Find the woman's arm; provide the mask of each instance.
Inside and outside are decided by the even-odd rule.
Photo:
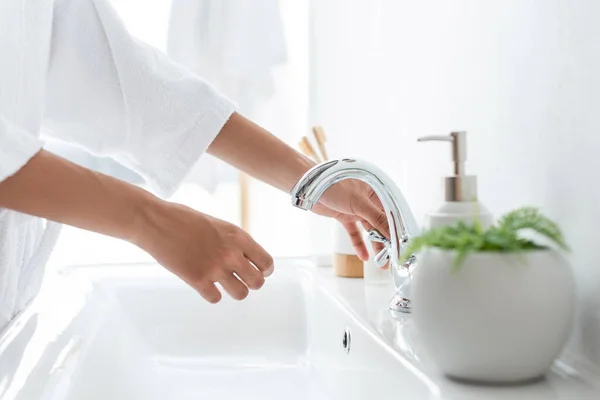
[[[211,302],[219,301],[221,295],[213,283],[218,281],[233,298],[244,299],[248,293],[248,288],[259,289],[265,281],[262,272],[268,275],[273,265],[272,257],[248,235],[236,226],[182,206],[164,201],[141,189],[105,175],[83,168],[43,150],[13,175],[0,182],[0,208],[7,208],[129,241],[147,251],[159,262],[193,287],[206,299]],[[235,277],[234,272],[243,282]]]
[[[13,210],[126,240],[133,241],[143,222],[145,210],[155,199],[151,194],[141,189],[105,175],[78,166],[64,159],[42,150],[14,175],[0,182],[0,207]]]
[[[239,114],[234,113],[219,134],[208,148],[208,153],[213,155],[256,178],[288,193],[306,171],[312,167],[314,163],[267,131]]]
[[[45,126],[50,133],[64,140],[81,144],[95,153],[112,156],[142,175],[152,188],[163,195],[170,195],[185,177],[200,155],[210,144],[210,152],[256,177],[287,192],[311,165],[310,161],[253,123],[234,113],[231,103],[199,77],[171,61],[162,53],[133,39],[107,0],[55,0],[51,59],[48,74]],[[386,218],[372,191],[362,183],[345,181],[329,190],[314,211],[320,214],[336,218],[346,226],[361,257],[365,258],[367,253],[354,222],[358,221],[387,233]]]
[[[288,193],[301,177],[314,163],[262,128],[237,113],[234,113],[210,146],[208,152],[261,180]],[[355,222],[359,222],[367,229],[375,228],[384,234],[390,236],[387,219],[382,206],[373,190],[364,183],[353,180],[347,180],[334,185],[322,197],[320,203],[314,207],[313,211],[321,215],[337,219],[346,228],[358,255],[364,260],[368,259],[368,253],[360,231]]]

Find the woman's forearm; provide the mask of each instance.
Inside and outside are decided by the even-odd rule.
[[[230,223],[216,219],[187,207],[161,200],[139,188],[78,166],[42,150],[13,176],[0,182],[0,206],[126,240],[145,250],[160,264],[185,281],[211,303],[219,302],[221,294],[215,283],[219,284],[230,296],[238,300],[244,299],[251,290],[259,289],[273,270],[273,258],[244,231]]]
[[[209,153],[217,157],[256,178],[284,191],[289,191],[305,172],[314,165],[314,163],[259,126],[238,114],[234,113],[208,149]]]
[[[159,200],[148,192],[129,184],[79,166],[46,151],[42,150],[14,175],[0,182],[0,208],[6,208],[119,238],[132,241],[144,216],[147,206]]]
[[[79,166],[53,154],[42,150],[13,176],[0,182],[0,208],[6,208],[88,230],[131,241],[147,217],[148,210],[162,201],[144,190],[111,177]],[[314,163],[257,125],[238,114],[233,114],[209,148],[210,153],[255,177],[284,191],[289,191],[295,183]]]

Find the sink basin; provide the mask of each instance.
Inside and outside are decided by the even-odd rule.
[[[363,281],[333,277],[330,268],[316,268],[302,260],[277,260],[275,272],[260,291],[254,292],[242,303],[225,297],[218,305],[207,304],[200,296],[174,276],[156,265],[137,265],[70,268],[48,278],[36,300],[0,334],[0,398],[28,400],[183,399],[342,399],[346,400],[383,399],[600,399],[596,375],[587,379],[577,370],[557,367],[545,381],[521,387],[477,387],[454,382],[444,378],[420,351],[418,336],[408,316],[406,320],[392,320],[386,309],[391,289],[385,285],[365,286]]]
[[[430,392],[427,385],[407,371],[400,357],[370,328],[361,324],[342,301],[327,286],[310,265],[299,261],[281,261],[263,289],[241,303],[225,297],[218,305],[210,305],[185,284],[158,266],[80,267],[49,280],[34,303],[9,326],[0,340],[0,391],[2,399],[198,399],[336,399],[395,398],[398,391],[415,393],[410,398],[426,397]]]

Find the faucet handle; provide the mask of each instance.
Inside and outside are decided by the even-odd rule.
[[[390,240],[382,234],[376,229],[370,229],[368,233],[368,239],[373,242],[383,243],[386,247],[390,245]]]
[[[368,233],[368,239],[373,242],[383,243],[384,247],[375,257],[374,260],[375,265],[380,268],[387,264],[391,256],[391,243],[389,239],[382,234],[376,229],[371,229]]]
[[[374,261],[375,265],[380,268],[386,265],[389,261],[391,256],[391,252],[390,248],[386,246],[384,249],[383,249],[375,256]]]

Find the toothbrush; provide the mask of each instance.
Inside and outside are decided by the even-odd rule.
[[[315,150],[307,136],[303,136],[298,144],[299,147],[302,153],[308,157],[312,159],[318,163],[321,163],[322,161],[318,154]]]
[[[325,144],[327,140],[327,138],[324,130],[320,125],[319,127],[318,125],[313,127],[312,131],[318,145],[321,154],[323,159],[326,161],[328,160],[328,156],[326,150]]]

